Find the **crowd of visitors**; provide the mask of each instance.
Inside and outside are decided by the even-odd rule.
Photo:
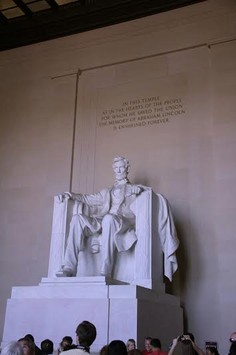
[[[77,344],[73,344],[73,339],[69,336],[64,336],[57,351],[54,348],[53,340],[46,339],[41,342],[40,348],[35,344],[34,337],[30,334],[25,335],[25,336],[17,341],[13,341],[6,345],[1,351],[1,355],[66,355],[90,355],[90,347],[96,338],[97,333],[96,328],[93,324],[88,321],[84,321],[79,324],[76,330]],[[174,339],[168,351],[162,351],[161,342],[159,338],[146,337],[144,340],[144,349],[138,349],[136,346],[136,341],[133,339],[128,339],[126,344],[121,340],[114,340],[109,343],[104,345],[100,350],[99,355],[219,355],[217,348],[213,346],[207,346],[205,352],[196,345],[194,335],[191,333],[186,333]],[[233,332],[230,336],[230,346],[228,355],[236,355],[236,332]]]

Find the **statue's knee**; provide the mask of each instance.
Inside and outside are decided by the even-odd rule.
[[[115,218],[112,214],[108,214],[104,216],[102,222],[102,227],[109,225],[114,224],[115,220]]]
[[[76,228],[79,229],[83,230],[83,228],[84,224],[82,219],[80,215],[73,215],[71,221],[71,225]]]

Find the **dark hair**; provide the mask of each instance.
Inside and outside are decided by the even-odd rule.
[[[142,351],[138,349],[133,349],[128,351],[128,355],[142,355]]]
[[[173,351],[173,355],[195,355],[195,352],[193,348],[191,340],[189,340],[185,339],[187,340],[178,341]]]
[[[47,355],[48,354],[52,354],[53,352],[53,343],[50,339],[46,339],[41,342],[41,347],[42,353]]]
[[[152,338],[150,343],[152,347],[153,346],[155,348],[160,348],[161,350],[161,343],[159,339],[157,338]]]
[[[100,349],[99,354],[102,355],[107,355],[108,347],[108,345],[105,345]]]
[[[107,355],[126,355],[128,354],[126,346],[124,342],[120,340],[112,340],[108,346],[108,348]]]
[[[35,343],[28,337],[24,337],[26,338],[22,338],[17,341],[20,342],[25,342],[26,344],[29,348],[32,354],[33,353],[35,352]]]
[[[93,343],[96,338],[97,333],[96,328],[93,324],[88,321],[83,321],[83,322],[79,324],[76,330],[76,333],[78,337],[79,344],[84,346],[88,346],[88,347]]]
[[[217,348],[213,346],[208,346],[207,345],[206,350],[209,350],[212,354],[219,355]]]
[[[236,341],[232,342],[232,343],[230,347],[229,354],[232,355],[236,355]]]
[[[148,336],[148,337],[145,338],[145,340],[152,340],[152,338]]]
[[[130,338],[130,340],[129,338],[127,342],[131,342],[135,344],[135,340],[132,338]]]
[[[34,342],[34,338],[32,334],[27,334],[27,336],[26,334],[24,338],[30,339],[33,343]]]
[[[64,336],[61,343],[65,341],[66,342],[70,345],[72,345],[73,341],[72,337],[70,336]]]
[[[73,341],[72,337],[68,336],[64,336],[60,344],[60,349],[61,347],[62,351],[70,350],[72,345]]]
[[[185,333],[185,335],[188,335],[192,341],[193,342],[195,342],[195,338],[193,334],[189,332]]]

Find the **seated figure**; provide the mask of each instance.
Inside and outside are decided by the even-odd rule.
[[[112,187],[103,190],[96,194],[78,194],[66,192],[56,197],[56,207],[60,212],[60,206],[71,201],[73,205],[73,209],[68,230],[62,233],[68,235],[67,240],[62,246],[61,269],[56,276],[82,276],[87,276],[87,270],[82,269],[82,274],[78,272],[79,258],[83,259],[87,252],[90,256],[99,254],[99,268],[93,275],[103,275],[109,277],[113,276],[113,272],[117,265],[117,255],[126,254],[130,260],[133,256],[137,259],[134,273],[138,278],[147,280],[152,277],[149,269],[156,263],[146,259],[152,258],[150,254],[156,259],[161,257],[156,247],[158,238],[161,246],[160,250],[164,253],[165,265],[165,274],[171,281],[173,273],[177,270],[177,261],[174,253],[178,247],[179,243],[175,230],[171,212],[167,201],[161,194],[154,194],[149,187],[131,184],[128,179],[129,163],[127,159],[122,157],[115,157],[112,165],[115,176],[115,182]],[[64,225],[62,220],[68,218],[67,206],[56,216],[54,211],[54,225]],[[51,252],[49,270],[49,276],[55,272],[55,266],[52,259],[56,260],[53,242],[58,244],[56,249],[60,249],[58,241],[54,242],[52,237]],[[91,269],[92,259],[85,259],[84,265]],[[54,239],[57,240],[61,233],[54,231]],[[146,286],[146,281],[142,282],[138,284]],[[163,264],[158,263],[160,270]],[[132,254],[135,249],[135,256]]]
[[[137,239],[135,232],[135,215],[130,207],[135,198],[143,191],[143,187],[136,185],[132,185],[127,178],[128,175],[129,163],[127,159],[122,157],[118,157],[113,160],[113,168],[115,176],[115,182],[112,188],[103,190],[96,194],[90,195],[70,193],[65,193],[58,198],[62,201],[66,196],[78,203],[76,205],[80,213],[74,214],[71,221],[69,233],[62,270],[64,276],[75,276],[76,274],[79,253],[85,249],[85,238],[101,233],[102,242],[101,249],[102,259],[101,274],[110,277],[112,271],[114,259],[114,252],[116,248],[118,252],[129,250]],[[98,247],[95,239],[93,245],[93,252],[96,252]]]

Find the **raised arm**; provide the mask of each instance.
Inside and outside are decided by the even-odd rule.
[[[196,343],[192,341],[192,345],[194,350],[196,351],[198,355],[205,355],[204,351],[196,345]]]
[[[170,349],[168,353],[168,355],[172,355],[175,348],[177,344],[178,340],[178,338],[174,338]]]

